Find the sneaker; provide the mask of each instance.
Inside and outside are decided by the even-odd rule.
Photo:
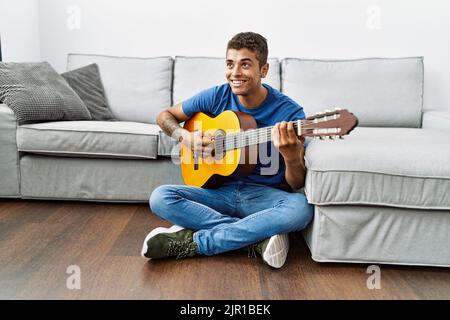
[[[270,266],[274,268],[281,268],[284,264],[286,260],[289,249],[289,241],[288,234],[282,234],[280,235],[275,235],[258,243],[254,245],[252,249],[260,254],[264,262]]]
[[[197,250],[197,246],[193,240],[193,231],[184,228],[180,226],[175,225],[169,228],[160,227],[153,230],[147,235],[144,241],[141,254],[144,258],[152,259],[156,259],[170,257],[176,257],[176,259],[195,256]]]

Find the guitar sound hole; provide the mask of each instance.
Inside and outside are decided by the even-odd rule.
[[[212,152],[212,156],[217,160],[219,160],[223,159],[226,151],[225,148],[225,132],[222,130],[217,130],[214,134],[215,145]]]

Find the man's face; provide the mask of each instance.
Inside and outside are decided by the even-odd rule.
[[[247,49],[228,49],[226,56],[226,77],[228,82],[231,87],[234,94],[239,95],[246,96],[257,93],[261,85],[261,79],[266,76],[268,69],[268,63],[260,68],[258,60],[255,53]]]

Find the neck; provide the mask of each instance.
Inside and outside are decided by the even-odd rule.
[[[228,134],[218,139],[216,147],[219,151],[225,150],[231,150],[244,147],[263,143],[268,142],[272,140],[271,131],[274,126],[270,126],[257,129],[253,129],[241,132],[236,133]],[[294,128],[298,136],[300,131],[301,133],[302,124],[304,120],[293,121]]]
[[[249,109],[255,109],[257,108],[263,103],[267,96],[268,92],[268,90],[261,84],[258,89],[258,90],[255,94],[251,93],[247,95],[238,95],[239,102],[245,107]]]

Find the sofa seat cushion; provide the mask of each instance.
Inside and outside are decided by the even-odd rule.
[[[18,150],[22,152],[52,155],[75,157],[116,158],[151,159],[157,158],[158,152],[158,144],[160,129],[158,125],[133,122],[117,121],[63,121],[61,122],[51,122],[25,125],[18,127]]]
[[[328,141],[314,140],[309,143],[306,149],[306,156],[307,176],[305,186],[305,192],[309,201],[314,204],[324,205],[339,204],[355,204],[376,205],[425,209],[450,209],[450,135],[439,131],[422,129],[402,128],[377,128],[359,127],[343,140]]]

